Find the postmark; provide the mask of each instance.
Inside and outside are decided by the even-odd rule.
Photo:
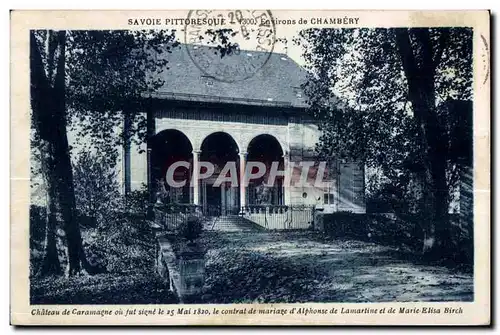
[[[488,43],[486,39],[483,35],[480,35],[482,41],[481,52],[481,67],[485,74],[484,75],[483,86],[487,81],[489,76],[490,70],[490,56]]]
[[[197,67],[207,76],[223,82],[235,82],[247,79],[255,75],[268,61],[274,49],[276,38],[276,31],[272,13],[268,10],[191,10],[188,14],[185,27],[185,39],[188,55]]]

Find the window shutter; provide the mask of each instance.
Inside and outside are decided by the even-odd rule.
[[[364,213],[366,210],[364,192],[364,170],[361,164],[355,163],[340,163],[339,172],[339,203],[338,211],[349,211],[357,213]]]

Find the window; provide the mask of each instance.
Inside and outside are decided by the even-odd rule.
[[[331,181],[327,182],[328,186],[324,189],[323,202],[326,205],[334,205],[335,201],[335,193],[336,189],[334,181]]]
[[[338,193],[337,180],[338,176],[337,171],[337,167],[336,169],[337,163],[334,161],[328,161],[327,165],[326,174],[324,177],[325,188],[323,190],[323,205],[336,205],[338,200],[337,191]]]

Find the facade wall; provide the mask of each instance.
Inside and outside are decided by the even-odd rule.
[[[278,141],[290,164],[297,166],[303,161],[318,161],[314,149],[316,144],[320,137],[320,133],[316,125],[297,116],[289,116],[277,109],[273,115],[241,115],[236,112],[232,114],[224,114],[217,110],[196,110],[185,108],[171,108],[156,110],[155,129],[156,134],[166,130],[173,129],[182,132],[189,140],[194,150],[200,150],[203,140],[211,134],[217,132],[224,132],[230,135],[236,143],[240,152],[247,152],[249,145],[253,138],[263,134],[272,135]],[[284,190],[286,205],[312,205],[332,211],[341,210],[350,210],[356,212],[364,212],[364,169],[356,164],[345,165],[334,168],[330,175],[333,181],[329,184],[336,189],[330,192],[335,195],[335,201],[325,205],[325,188],[312,185],[301,187],[289,187]],[[130,184],[132,190],[140,189],[142,185],[147,183],[147,152],[145,144],[140,147],[131,143],[130,154]],[[300,174],[300,169],[295,168],[295,173]],[[125,164],[122,170],[127,170]],[[141,154],[138,149],[143,149]]]
[[[192,110],[191,109],[159,110],[156,114],[156,133],[169,129],[174,129],[182,132],[187,136],[191,143],[194,150],[200,150],[203,140],[211,134],[217,132],[226,132],[234,139],[239,148],[240,152],[247,152],[250,141],[258,135],[267,134],[274,136],[279,142],[284,152],[288,151],[287,141],[288,137],[286,120],[276,116],[254,115],[239,115],[236,110],[234,114],[227,115],[215,110]]]
[[[290,144],[290,149],[289,154],[290,158],[290,162],[292,162],[297,166],[303,161],[313,161],[317,159],[314,150],[316,144],[319,140],[319,136],[320,134],[317,126],[312,123],[305,122],[297,117],[292,117],[289,119],[288,130],[288,140]],[[322,204],[323,194],[323,188],[314,186],[310,182],[311,186],[301,187],[294,187],[289,190],[290,200],[290,204],[317,205]],[[297,167],[294,172],[296,176],[300,171]]]
[[[130,166],[131,178],[131,190],[139,190],[143,189],[147,184],[147,175],[148,171],[147,162],[147,145],[144,143],[140,145],[133,143],[131,145],[131,162]]]
[[[137,141],[131,141],[129,148],[120,147],[119,149],[120,153],[117,162],[116,169],[122,194],[126,193],[127,183],[129,183],[131,191],[144,189],[147,184],[147,175],[148,171],[147,160],[147,146],[145,142],[139,145],[135,143]],[[138,125],[134,125],[135,128]]]

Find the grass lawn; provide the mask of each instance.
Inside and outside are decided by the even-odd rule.
[[[49,277],[42,280],[32,281],[31,288],[31,304],[168,304],[177,303],[176,298],[158,276],[153,273],[153,269],[148,270],[146,268],[145,271],[119,274],[115,273],[100,274],[92,276],[83,276],[71,278],[61,277]]]
[[[473,301],[473,275],[441,266],[419,263],[414,255],[403,254],[392,248],[371,243],[348,240],[326,240],[318,232],[299,232],[225,233],[206,233],[204,239],[209,249],[206,267],[208,277],[206,281],[204,301],[217,303],[244,302],[363,302],[401,301]]]
[[[473,301],[473,273],[449,269],[443,266],[426,264],[417,261],[415,256],[401,253],[396,249],[371,243],[348,240],[328,240],[314,232],[302,231],[298,232],[242,232],[238,233],[206,232],[201,238],[207,249],[206,262],[206,279],[201,302],[208,303],[337,302],[432,301]],[[177,303],[175,298],[151,266],[134,272],[117,274],[112,273],[71,278],[60,277],[39,279],[31,282],[31,304],[168,304]]]

